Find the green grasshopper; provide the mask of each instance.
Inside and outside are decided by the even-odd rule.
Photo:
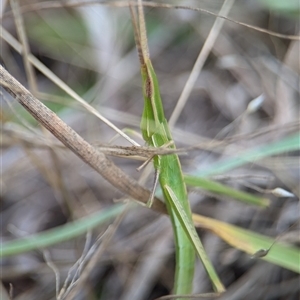
[[[168,155],[156,155],[153,157],[154,165],[164,196],[166,204],[171,220],[175,237],[176,253],[176,264],[174,290],[175,295],[192,294],[195,260],[195,251],[199,256],[212,282],[216,292],[222,292],[225,290],[204,249],[193,224],[186,188],[183,178],[180,162],[177,153]],[[135,36],[136,43],[139,55],[143,85],[144,107],[141,122],[141,129],[143,137],[147,144],[152,147],[163,147],[167,145],[171,149],[175,149],[175,147],[167,121],[164,115],[164,111],[160,95],[158,81],[151,62],[147,43],[146,28],[142,4],[142,0],[138,0],[138,22],[132,7],[130,6]]]

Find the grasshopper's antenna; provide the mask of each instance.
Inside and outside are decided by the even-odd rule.
[[[134,31],[134,35],[137,48],[139,56],[140,63],[141,65],[141,69],[144,69],[145,72],[148,73],[148,67],[146,66],[150,61],[148,45],[147,40],[146,26],[142,2],[141,0],[138,0],[138,22],[137,19],[136,13],[133,8],[131,3],[129,2],[130,11],[131,13]],[[150,98],[152,93],[152,87],[151,76],[147,76],[147,78],[145,84],[145,92],[146,96]]]
[[[145,64],[145,62],[141,45],[141,40],[140,33],[138,25],[137,14],[136,16],[136,11],[133,7],[131,2],[129,0],[129,6],[131,15],[132,25],[133,25],[134,37],[137,49],[140,62],[140,63],[143,67]]]
[[[139,23],[140,41],[141,48],[143,55],[144,60],[150,59],[149,58],[149,51],[148,47],[147,38],[146,26],[143,8],[142,0],[138,0],[138,11]]]

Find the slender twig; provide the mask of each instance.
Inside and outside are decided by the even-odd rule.
[[[169,126],[172,128],[175,124],[181,113],[190,95],[198,77],[207,58],[223,26],[225,19],[216,18],[216,19],[202,48],[199,54],[187,81],[174,109],[169,121]],[[235,1],[236,0],[225,0],[225,1],[220,11],[220,15],[227,16],[231,8]]]
[[[22,14],[20,12],[19,1],[17,0],[10,0],[10,4],[13,12],[14,18],[15,23],[19,39],[22,45],[23,49],[22,53],[23,61],[28,81],[30,89],[31,92],[35,95],[37,91],[37,86],[36,79],[34,71],[34,69],[28,58],[29,53],[30,55],[30,50],[28,41],[27,36],[25,30]]]
[[[40,61],[36,57],[29,53],[27,56],[28,61],[55,84],[59,87],[75,100],[83,107],[98,118],[108,126],[117,132],[121,136],[134,145],[139,146],[139,144],[133,140],[111,122],[102,115],[93,107],[89,104],[72,89],[62,80],[49,69]],[[4,28],[0,25],[0,37],[4,40],[20,54],[24,51],[22,45]]]
[[[124,210],[116,219],[112,225],[107,229],[106,234],[105,232],[106,237],[102,244],[101,245],[95,252],[85,267],[84,270],[76,283],[70,293],[65,299],[70,300],[75,299],[78,293],[82,288],[88,279],[88,278],[92,272],[92,270],[96,268],[100,258],[106,250],[113,237],[124,217],[128,211],[129,207],[129,205],[127,205]]]
[[[54,272],[56,285],[56,299],[58,296],[59,289],[60,283],[60,274],[59,270],[54,263],[51,258],[49,250],[43,249],[43,256],[44,258],[46,263],[50,269]]]
[[[144,2],[142,6],[149,7],[170,9],[174,9],[189,10],[204,13],[211,16],[217,17],[241,26],[272,36],[284,39],[295,40],[300,40],[300,36],[283,34],[259,27],[235,20],[222,15],[220,15],[209,10],[197,7],[188,6],[184,5],[176,5],[165,3],[160,3],[152,1]],[[91,0],[89,1],[78,1],[74,2],[58,1],[51,1],[39,2],[32,4],[28,4],[21,7],[21,12],[23,13],[52,8],[51,9],[57,8],[68,7],[80,7],[90,5],[97,5],[115,7],[121,8],[130,6],[128,5],[137,6],[136,1],[113,1],[111,0],[99,2],[99,0]],[[4,15],[0,20],[11,16],[11,11],[7,11]]]

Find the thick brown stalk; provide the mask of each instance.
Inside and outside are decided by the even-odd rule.
[[[70,127],[66,124],[54,113],[38,100],[24,87],[1,66],[0,67],[0,85],[20,103],[32,116],[68,148],[100,174],[115,187],[122,192],[136,200],[137,200],[146,204],[150,197],[150,191],[144,188],[120,169],[102,153],[98,151],[91,145],[87,142]],[[162,213],[166,213],[165,205],[158,199],[156,198],[151,208]]]

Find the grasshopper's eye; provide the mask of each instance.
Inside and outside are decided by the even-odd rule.
[[[150,98],[152,94],[152,92],[151,81],[149,77],[148,77],[145,83],[145,92],[147,97]]]

